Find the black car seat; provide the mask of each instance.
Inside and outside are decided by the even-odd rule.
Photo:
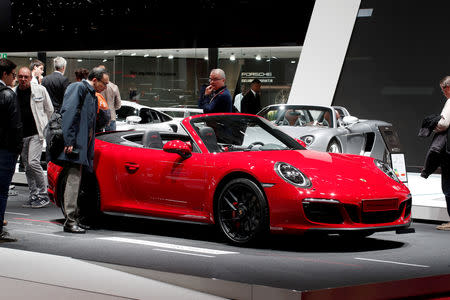
[[[219,145],[218,145],[216,136],[214,130],[210,127],[203,127],[199,129],[199,134],[205,144],[205,145],[211,153],[217,152],[221,152],[222,151]]]
[[[145,148],[149,148],[162,149],[163,147],[162,139],[158,131],[145,131],[142,140],[143,147]]]

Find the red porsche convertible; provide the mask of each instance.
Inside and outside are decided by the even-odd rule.
[[[261,117],[242,114],[210,114],[188,117],[182,121],[183,132],[128,131],[104,133],[96,137],[95,152],[95,174],[83,177],[80,198],[88,198],[92,204],[89,213],[134,215],[189,222],[216,224],[228,240],[237,244],[249,243],[268,233],[304,233],[310,231],[366,236],[375,232],[408,228],[411,222],[411,194],[407,187],[400,182],[388,165],[373,158],[347,154],[336,154],[307,150],[298,142]],[[62,207],[66,174],[61,166],[52,163],[48,165],[49,192],[53,202]]]

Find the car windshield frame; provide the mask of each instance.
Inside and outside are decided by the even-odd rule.
[[[292,150],[303,150],[307,149],[290,136],[262,117],[240,114],[214,114],[189,118],[189,124],[195,132],[210,153],[232,152],[243,151],[269,151]]]
[[[274,124],[280,126],[296,126],[300,127],[311,126],[329,128],[335,128],[335,112],[332,107],[308,105],[283,105],[269,106],[257,114]],[[274,112],[275,114],[273,118],[268,118],[267,116],[270,112]],[[290,110],[294,110],[295,114],[290,115],[286,114]],[[318,116],[311,114],[313,112],[319,112]],[[325,116],[327,112],[329,116]],[[280,113],[284,111],[281,115]]]

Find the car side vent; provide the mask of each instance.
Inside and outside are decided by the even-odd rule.
[[[371,152],[374,144],[375,134],[376,133],[370,132],[368,133],[366,133],[366,141],[365,148],[364,152]]]

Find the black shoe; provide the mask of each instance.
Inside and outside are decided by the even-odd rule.
[[[78,226],[83,229],[87,230],[91,230],[92,228],[90,225],[81,223],[78,223]]]
[[[11,237],[9,233],[5,230],[1,230],[3,231],[0,234],[0,242],[14,242],[18,240],[16,239]]]
[[[86,232],[86,230],[80,227],[76,224],[72,224],[74,225],[64,225],[64,232],[75,233],[77,233],[82,234]]]

